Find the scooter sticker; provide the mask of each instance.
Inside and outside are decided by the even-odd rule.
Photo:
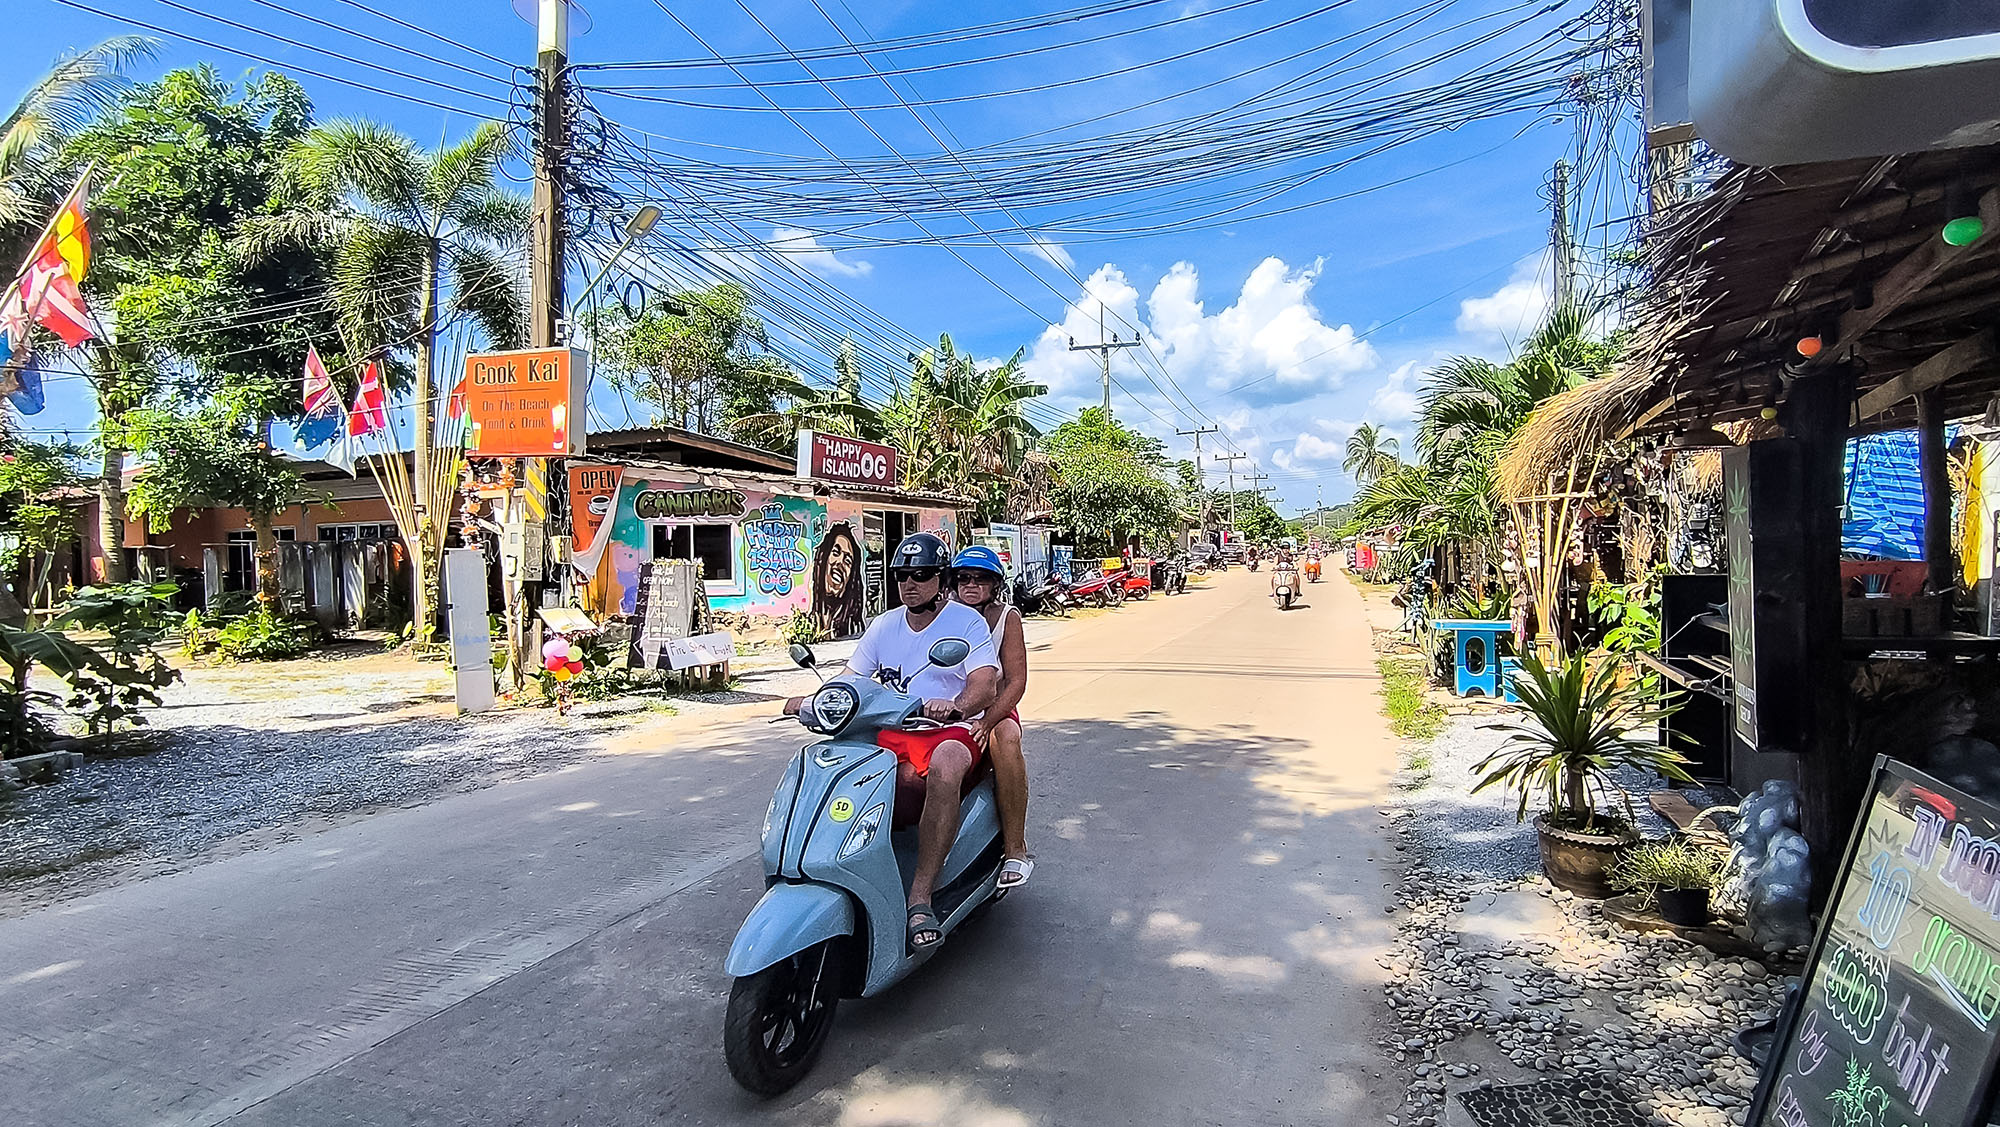
[[[845,797],[838,797],[829,805],[829,817],[837,823],[843,823],[849,820],[855,812],[854,802]]]

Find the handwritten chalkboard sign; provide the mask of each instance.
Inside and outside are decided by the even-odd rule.
[[[667,653],[669,642],[687,637],[692,632],[696,572],[693,562],[674,560],[653,560],[641,570],[635,608],[635,623],[628,656],[629,667],[658,670],[668,667]]]
[[[1877,759],[1874,781],[1813,945],[1800,993],[1781,1026],[1753,1104],[1750,1123],[1780,1127],[1958,1127],[1980,1122],[1996,1061],[1996,1017],[2000,1015],[2000,811],[1887,757]]]

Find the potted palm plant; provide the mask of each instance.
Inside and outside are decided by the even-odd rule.
[[[1521,703],[1515,723],[1487,726],[1511,733],[1504,745],[1473,768],[1482,775],[1473,792],[1500,785],[1518,794],[1517,819],[1525,820],[1531,800],[1539,796],[1544,808],[1536,819],[1543,870],[1554,884],[1578,894],[1601,899],[1611,894],[1605,871],[1619,852],[1636,841],[1635,815],[1622,789],[1612,787],[1614,775],[1627,768],[1638,769],[1674,782],[1693,783],[1685,769],[1686,759],[1642,732],[1679,707],[1638,682],[1622,682],[1611,664],[1592,665],[1579,651],[1550,667],[1532,652],[1520,657],[1516,688]],[[1623,815],[1608,810],[1615,789]]]
[[[1723,860],[1717,853],[1681,838],[1642,843],[1630,849],[1614,863],[1608,875],[1610,885],[1617,890],[1635,892],[1656,903],[1662,917],[1670,923],[1685,927],[1703,928],[1710,922],[1709,895],[1721,872]]]

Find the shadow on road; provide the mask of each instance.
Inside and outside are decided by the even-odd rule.
[[[1380,1122],[1401,1096],[1372,1053],[1380,980],[1374,957],[1387,943],[1380,818],[1371,793],[1300,765],[1320,755],[1302,741],[1253,736],[1245,729],[1190,733],[1142,713],[1128,720],[1036,723],[1028,735],[1035,796],[1029,826],[1039,865],[1033,883],[947,943],[932,964],[885,996],[843,1003],[827,1055],[799,1089],[767,1103],[739,1091],[723,1067],[719,1038],[730,981],[720,967],[734,929],[761,891],[759,864],[752,858],[613,925],[237,1117],[235,1124],[510,1122],[830,1124],[844,1126]],[[755,811],[782,766],[760,725],[732,724],[648,767],[684,780],[693,804],[717,773],[755,772]],[[633,799],[614,775],[597,803],[566,806],[563,825],[623,834]],[[732,832],[746,846],[757,832],[753,812]],[[707,807],[686,808],[691,826]]]

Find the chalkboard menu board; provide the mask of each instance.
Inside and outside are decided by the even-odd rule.
[[[633,668],[660,669],[668,667],[668,643],[691,634],[693,614],[693,594],[696,572],[693,563],[677,560],[653,560],[641,570],[635,606],[635,625],[627,662]]]
[[[1781,1025],[1753,1105],[1750,1123],[1780,1127],[1938,1127],[1979,1123],[1996,1059],[1996,1015],[2000,1015],[2000,819],[1995,808],[1891,759],[1877,758],[1875,777],[1812,948],[1800,993]]]

